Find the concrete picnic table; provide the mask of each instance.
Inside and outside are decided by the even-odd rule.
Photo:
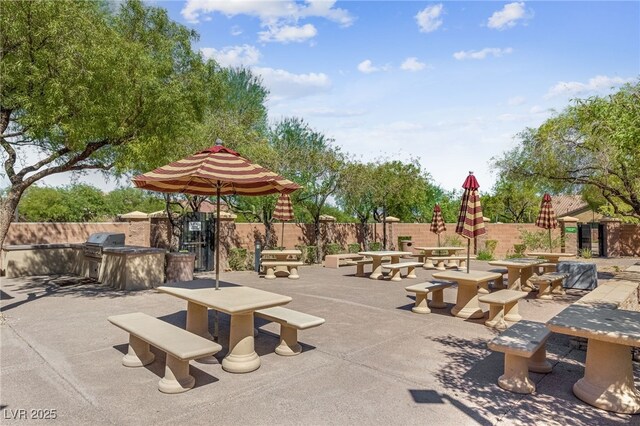
[[[574,304],[563,310],[546,324],[551,331],[564,334],[586,338],[588,342],[584,377],[574,384],[573,391],[578,398],[598,408],[619,413],[634,414],[640,413],[640,392],[635,388],[630,347],[640,346],[640,312],[578,305]]]
[[[369,278],[372,279],[378,279],[383,276],[382,271],[382,260],[385,256],[391,258],[391,263],[399,263],[401,256],[410,255],[412,254],[412,252],[404,251],[364,251],[357,254],[364,256],[371,257],[373,262],[372,265],[372,272]]]
[[[291,297],[243,286],[223,287],[215,290],[213,280],[196,280],[189,282],[180,282],[167,286],[157,287],[158,291],[183,299],[187,301],[187,310],[186,329],[205,338],[213,339],[208,330],[208,308],[229,314],[231,316],[230,325],[229,350],[222,362],[223,370],[235,373],[247,373],[258,369],[261,363],[254,346],[254,311],[287,304],[291,301]],[[202,287],[207,284],[211,286]]]
[[[528,281],[533,273],[533,267],[545,262],[543,261],[545,260],[528,258],[516,258],[510,259],[489,262],[489,265],[506,267],[508,271],[508,289],[513,290],[533,291],[533,286]]]
[[[299,260],[302,255],[302,251],[297,249],[293,249],[277,250],[268,249],[261,252],[261,263],[263,259],[264,260],[287,261],[288,260]],[[276,276],[286,276],[290,274],[289,270],[287,266],[281,265],[283,266],[276,266],[275,271]]]
[[[555,253],[551,252],[529,252],[525,255],[533,257],[542,257],[548,262],[546,263],[551,263],[557,265],[561,257],[562,258],[575,257],[575,254],[571,253],[563,253],[559,252]],[[544,272],[554,272],[556,267],[550,267],[544,266]]]
[[[439,272],[432,274],[433,278],[458,282],[456,304],[451,311],[452,315],[462,318],[482,318],[484,314],[483,310],[480,308],[478,298],[478,286],[483,283],[500,278],[502,274],[482,271],[470,271],[469,273],[460,271],[449,271]]]
[[[416,250],[420,250],[424,251],[425,257],[423,268],[428,269],[435,269],[432,260],[428,258],[434,256],[432,252],[439,251],[445,251],[447,252],[446,256],[449,256],[451,254],[455,255],[459,251],[465,250],[465,247],[449,246],[442,247],[428,246],[424,247],[415,247]]]

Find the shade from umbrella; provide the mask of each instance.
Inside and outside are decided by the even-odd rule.
[[[292,204],[289,195],[282,193],[279,197],[276,203],[275,210],[272,218],[282,221],[282,232],[281,241],[283,247],[284,245],[284,222],[293,220],[294,216]]]
[[[537,227],[543,228],[548,230],[549,234],[549,248],[552,252],[552,248],[551,229],[557,228],[558,224],[557,218],[554,210],[553,209],[551,196],[547,193],[545,193],[542,199],[541,204],[540,211],[535,223]]]
[[[467,247],[467,274],[470,269],[470,247],[471,239],[475,238],[486,233],[483,218],[482,209],[478,192],[479,185],[473,173],[471,171],[463,184],[464,191],[458,220],[455,232],[468,240]]]
[[[218,219],[220,216],[220,195],[235,195],[256,196],[277,193],[290,193],[300,188],[300,186],[265,168],[244,158],[234,151],[223,146],[222,141],[218,138],[216,145],[190,156],[135,177],[133,181],[135,186],[142,189],[168,193],[182,193],[196,195],[217,195],[216,210]],[[219,289],[219,234],[219,220],[216,220],[215,248],[216,252],[216,289]]]
[[[436,204],[433,210],[433,214],[430,229],[431,232],[437,234],[438,240],[438,246],[440,246],[440,234],[446,231],[446,227],[443,219],[440,206]]]

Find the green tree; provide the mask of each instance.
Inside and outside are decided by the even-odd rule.
[[[123,214],[134,211],[138,211],[150,213],[165,209],[165,201],[161,196],[156,193],[151,193],[133,188],[120,188],[112,191],[104,196],[108,211],[113,217],[119,214]]]
[[[500,178],[493,187],[493,193],[490,195],[482,195],[481,200],[484,215],[495,221],[499,221],[509,223],[524,223],[534,221],[537,216],[541,199],[540,193],[533,184],[531,180],[520,180]]]
[[[556,192],[597,191],[606,202],[612,213],[620,217],[636,220],[640,219],[640,135],[640,81],[624,86],[617,92],[608,96],[574,100],[564,111],[549,119],[536,129],[527,129],[519,135],[521,140],[518,146],[493,162],[504,177],[515,176],[521,179],[538,179]]]
[[[372,218],[374,207],[373,195],[375,190],[376,183],[374,179],[374,175],[376,164],[372,163],[349,162],[344,167],[336,196],[338,204],[344,212],[355,217],[360,226],[360,231],[365,247],[368,247],[370,232],[370,228],[367,224]]]
[[[0,201],[0,246],[4,240],[18,202],[26,189],[44,177],[63,172],[93,169],[123,172],[132,169],[150,169],[173,157],[207,104],[206,92],[207,80],[201,57],[190,48],[195,33],[169,20],[163,9],[144,6],[140,1],[131,0],[122,4],[118,13],[112,14],[98,2],[56,1],[4,1],[0,10],[1,43],[0,70],[2,77],[0,92],[0,142],[6,175],[10,182],[9,190]],[[17,160],[23,150],[39,151],[42,157],[19,169]]]

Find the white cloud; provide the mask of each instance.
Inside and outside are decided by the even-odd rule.
[[[488,56],[491,55],[495,57],[500,57],[513,52],[513,49],[509,47],[510,48],[485,48],[479,51],[469,50],[471,51],[461,51],[453,53],[453,57],[458,60],[473,59],[484,59]]]
[[[295,110],[296,115],[319,117],[339,118],[361,116],[367,113],[363,110],[359,110],[339,109],[328,107],[310,107],[308,108],[303,108]]]
[[[376,67],[372,65],[372,61],[368,59],[367,59],[358,64],[357,69],[361,72],[367,74],[376,72],[382,70],[378,67]]]
[[[401,69],[407,71],[418,71],[422,70],[426,68],[426,64],[422,62],[418,61],[419,60],[415,57],[408,57],[401,65]]]
[[[488,20],[487,27],[500,30],[513,27],[517,24],[519,20],[529,19],[525,10],[525,6],[524,2],[513,2],[505,5],[502,10],[494,12]]]
[[[239,26],[235,25],[231,28],[231,35],[236,36],[241,35],[243,31]]]
[[[514,96],[516,97],[509,98],[508,101],[508,105],[511,106],[516,106],[523,105],[525,102],[526,104],[526,99],[524,97],[520,96]]]
[[[260,57],[260,53],[258,49],[252,46],[246,44],[241,46],[228,46],[218,50],[214,48],[202,48],[201,51],[204,57],[208,59],[214,58],[221,66],[226,67],[248,66],[257,64]]]
[[[294,0],[267,1],[261,0],[188,0],[180,13],[190,23],[197,23],[204,15],[218,13],[231,17],[243,14],[259,18],[262,23],[272,25],[279,21],[294,22],[303,18],[318,17],[325,18],[344,26],[350,26],[355,19],[347,10],[335,7],[336,0],[308,0],[304,3],[299,3]]]
[[[581,94],[597,92],[600,93],[605,92],[612,88],[625,84],[634,80],[634,78],[608,77],[609,76],[597,76],[588,80],[588,83],[574,82],[559,82],[550,89],[544,97],[547,99],[557,96],[573,96]]]
[[[431,5],[416,14],[415,17],[421,32],[426,32],[424,33],[432,32],[436,30],[441,26],[443,22],[440,18],[442,14],[443,10],[443,6],[440,2],[440,4]]]
[[[259,32],[259,40],[265,42],[278,42],[282,43],[297,42],[301,42],[314,37],[317,35],[317,30],[313,24],[306,24],[302,26],[292,26],[288,25],[278,26],[269,26],[267,31],[263,31]]]
[[[325,92],[330,89],[331,85],[330,77],[323,73],[296,74],[280,69],[256,67],[252,70],[262,77],[264,84],[270,91],[270,100],[277,101],[284,99],[292,99],[299,98]]]

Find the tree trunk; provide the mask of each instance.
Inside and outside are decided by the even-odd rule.
[[[20,187],[13,186],[5,198],[0,201],[0,249],[4,244],[5,240],[8,233],[9,227],[12,221],[19,202],[24,189]]]
[[[314,221],[314,237],[316,245],[316,256],[315,263],[320,263],[322,257],[320,252],[321,248],[320,234],[320,226],[319,219],[318,219]]]

